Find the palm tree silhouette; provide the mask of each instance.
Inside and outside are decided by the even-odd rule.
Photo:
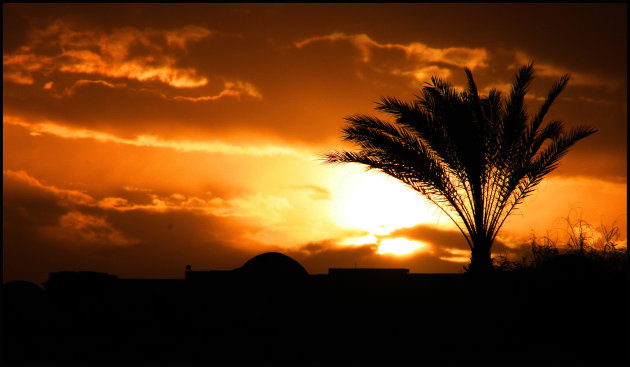
[[[373,116],[359,114],[345,118],[349,125],[343,129],[345,140],[355,142],[360,148],[359,152],[337,151],[325,154],[325,163],[358,163],[383,172],[401,181],[421,194],[445,213],[456,225],[465,238],[471,250],[471,260],[468,270],[475,273],[486,272],[492,269],[491,247],[502,225],[513,210],[531,193],[544,177],[558,166],[560,160],[574,143],[597,131],[587,126],[580,126],[565,132],[561,121],[552,121],[542,127],[543,118],[556,98],[569,82],[569,74],[562,76],[553,86],[539,110],[529,122],[523,100],[533,77],[533,62],[520,68],[514,79],[509,97],[503,97],[500,91],[492,88],[487,97],[480,98],[470,69],[465,68],[468,84],[466,91],[458,92],[448,82],[433,76],[412,103],[384,96],[375,108],[395,117],[395,123],[390,123]]]

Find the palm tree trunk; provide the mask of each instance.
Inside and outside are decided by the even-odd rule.
[[[471,262],[468,270],[472,273],[483,274],[491,272],[493,268],[491,254],[490,250],[491,248],[491,244],[490,239],[481,236],[473,240],[473,248],[471,252]]]
[[[488,237],[487,230],[484,220],[484,210],[481,183],[479,178],[472,183],[472,193],[474,204],[474,218],[476,233],[472,238],[473,246],[471,254],[471,258],[470,271],[474,273],[489,273],[492,269],[492,262],[490,250],[492,245],[492,240]]]

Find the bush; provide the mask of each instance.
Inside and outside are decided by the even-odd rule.
[[[537,270],[549,262],[558,262],[557,258],[569,255],[573,258],[581,257],[586,261],[595,263],[607,273],[616,274],[626,273],[627,267],[627,245],[619,241],[620,233],[619,228],[614,221],[609,227],[602,222],[599,226],[592,226],[581,218],[581,212],[576,218],[572,218],[570,213],[564,220],[568,228],[566,230],[567,236],[566,243],[558,245],[559,240],[551,237],[549,233],[540,239],[532,233],[528,246],[523,247],[528,250],[518,260],[510,259],[506,255],[494,257],[496,271],[530,271]]]

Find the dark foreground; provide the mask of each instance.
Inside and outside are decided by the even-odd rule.
[[[464,274],[403,274],[395,272],[348,269],[327,275],[299,275],[235,272],[218,272],[202,277],[176,280],[143,280],[121,279],[96,273],[68,273],[48,282],[45,292],[31,283],[14,282],[3,286],[3,345],[5,362],[48,362],[249,363],[439,363],[484,362],[507,363],[624,363],[627,357],[627,331],[626,276],[591,270],[498,273],[485,278],[474,278]]]

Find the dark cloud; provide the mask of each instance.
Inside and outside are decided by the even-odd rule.
[[[312,274],[326,274],[329,268],[352,268],[356,267],[369,268],[405,268],[417,273],[461,272],[463,264],[440,259],[432,254],[418,253],[404,256],[377,254],[378,246],[374,244],[357,246],[343,246],[330,241],[313,242],[305,244],[294,250],[284,250],[285,253],[298,261]]]
[[[38,226],[55,225],[60,216],[68,212],[68,208],[62,204],[57,196],[53,193],[34,186],[25,185],[24,182],[3,174],[3,227],[5,227],[3,231],[7,230],[6,226],[10,225],[13,223],[26,227],[31,226]]]
[[[110,214],[110,220],[121,232],[128,236],[142,239],[139,244],[126,248],[109,247],[102,250],[101,255],[111,261],[109,271],[123,277],[151,277],[182,278],[185,266],[190,265],[199,270],[212,270],[216,269],[229,270],[240,266],[251,257],[259,253],[262,245],[251,240],[247,240],[240,236],[247,228],[230,219],[207,215],[200,215],[189,212],[175,212],[159,213],[137,210],[125,212],[115,212]]]
[[[3,180],[3,276],[4,282],[19,279],[41,282],[47,278],[49,272],[64,270],[87,270],[108,272],[123,277],[149,277],[182,278],[185,265],[193,265],[198,269],[231,269],[239,266],[252,256],[260,252],[264,245],[244,238],[240,234],[258,229],[255,225],[248,226],[237,220],[184,210],[159,212],[139,209],[126,211],[106,210],[94,205],[76,200],[64,190],[55,191],[33,179],[29,181],[20,176],[5,173]]]
[[[445,254],[445,249],[470,250],[469,246],[462,234],[456,230],[447,230],[438,228],[430,224],[422,223],[412,227],[399,229],[385,236],[391,238],[403,237],[411,240],[415,240],[429,243],[442,254]],[[493,247],[493,251],[498,252],[509,250],[504,243],[496,238]]]
[[[189,213],[110,213],[107,220],[125,236],[135,236],[139,241],[127,246],[119,246],[90,243],[80,238],[73,242],[71,237],[67,239],[54,237],[36,227],[22,225],[6,218],[3,233],[3,281],[20,279],[39,282],[46,281],[49,272],[65,270],[85,270],[107,272],[123,278],[183,278],[185,266],[190,265],[199,270],[232,269],[240,266],[251,257],[261,252],[259,244],[243,242],[240,247],[233,245],[238,241],[234,233],[226,230],[225,220],[215,217],[202,217]],[[120,222],[125,220],[131,220],[125,224]],[[209,237],[206,231],[211,231]]]

